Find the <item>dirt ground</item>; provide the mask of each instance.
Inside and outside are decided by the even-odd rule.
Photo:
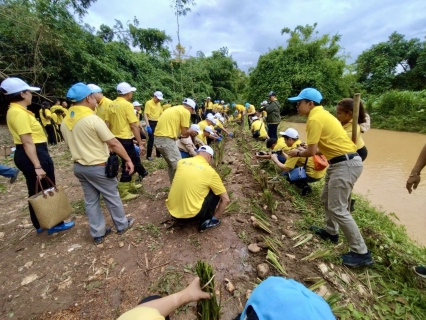
[[[238,208],[222,216],[222,223],[218,228],[199,234],[195,225],[177,226],[167,230],[162,222],[168,218],[165,202],[169,185],[164,161],[158,158],[152,163],[144,162],[151,174],[144,181],[138,199],[125,203],[126,214],[135,218],[136,222],[132,230],[121,236],[114,233],[101,245],[95,246],[89,232],[88,222],[85,216],[82,188],[73,174],[70,155],[64,144],[49,148],[54,161],[57,183],[64,187],[74,209],[71,219],[75,220],[76,226],[70,230],[52,235],[36,233],[29,218],[25,180],[22,176],[12,186],[2,177],[3,190],[0,194],[0,319],[114,319],[127,310],[135,306],[141,298],[154,293],[166,294],[174,292],[186,286],[195,275],[194,268],[197,260],[201,259],[211,264],[215,271],[216,288],[221,294],[223,320],[234,319],[245,304],[247,290],[251,290],[259,280],[256,269],[258,264],[265,262],[267,249],[263,248],[259,253],[250,253],[247,248],[248,244],[262,242],[267,233],[252,226],[251,219],[253,212],[250,205],[251,201],[261,198],[262,189],[247,170],[242,149],[242,141],[249,138],[241,135],[240,139],[227,140],[223,162],[231,168],[231,172],[224,180],[232,201],[238,201]],[[335,291],[345,294],[345,300],[355,303],[366,291],[361,284],[356,284],[357,289],[345,288],[351,271],[320,261],[300,261],[319,246],[318,240],[314,238],[308,244],[292,248],[299,240],[291,239],[299,233],[295,225],[301,214],[293,207],[291,196],[284,198],[274,193],[278,206],[275,213],[276,219],[270,219],[272,234],[283,242],[283,248],[280,259],[289,277],[310,285],[324,278],[327,282],[319,290],[323,296]],[[172,319],[196,319],[194,303],[180,309],[172,315]],[[228,278],[237,288],[232,294],[225,290],[223,278]],[[107,210],[103,207],[107,225],[113,226]],[[270,274],[279,275],[278,271],[271,267]],[[252,164],[256,166],[258,162],[252,158]],[[9,160],[5,162],[13,165],[13,161]],[[269,208],[263,206],[267,214]]]

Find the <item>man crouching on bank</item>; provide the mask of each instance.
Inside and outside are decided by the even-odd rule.
[[[196,220],[200,222],[199,227],[199,233],[208,229],[217,227],[221,222],[217,217],[221,216],[230,201],[227,192],[219,175],[209,164],[214,154],[212,148],[208,146],[203,146],[199,148],[195,157],[178,160],[176,173],[172,183],[166,204],[171,215],[175,218],[181,221],[192,221]]]

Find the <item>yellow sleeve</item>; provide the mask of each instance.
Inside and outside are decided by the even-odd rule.
[[[153,308],[145,307],[138,306],[128,311],[119,317],[117,320],[164,320],[164,318],[159,312],[159,311]]]
[[[145,104],[144,110],[143,112],[148,115],[150,115],[150,104],[148,100]]]
[[[181,112],[181,127],[184,127],[189,128],[190,126],[190,115],[189,110],[188,112],[184,112],[187,111],[185,108],[184,111]]]
[[[213,175],[212,180],[210,186],[211,190],[213,191],[215,195],[219,195],[225,192],[226,192],[226,190],[220,177],[216,171],[215,171]],[[214,170],[213,167],[212,170]]]
[[[319,121],[315,120],[311,120],[307,122],[306,130],[307,134],[307,144],[310,145],[314,144],[318,144],[319,141],[321,136],[322,129],[322,125]]]
[[[51,118],[52,113],[51,112],[51,111],[47,109],[45,110],[46,116],[46,118]]]
[[[129,104],[127,105],[126,106],[126,115],[128,122],[129,123],[133,123],[138,122],[138,120],[135,114],[134,110],[133,105]]]
[[[32,132],[30,122],[28,118],[28,115],[24,112],[19,112],[14,118],[10,125],[13,127],[18,136],[25,134],[31,134]]]
[[[94,127],[97,134],[102,141],[105,142],[114,138],[116,138],[108,128],[105,123],[101,118],[97,117],[94,121]]]
[[[289,168],[287,169],[292,169],[296,167],[297,163],[300,158],[301,157],[288,157],[285,163],[284,162],[284,167]]]

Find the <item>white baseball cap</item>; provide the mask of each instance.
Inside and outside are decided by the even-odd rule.
[[[211,113],[207,115],[206,119],[210,121],[214,124],[216,125],[217,123],[217,121]]]
[[[215,117],[219,119],[220,119],[221,115],[220,113],[217,113],[213,116]]]
[[[182,103],[182,104],[192,107],[194,110],[196,105],[195,101],[193,101],[193,100],[189,98],[185,98]]]
[[[259,118],[257,116],[253,116],[252,119],[253,120],[258,120]]]
[[[221,100],[221,103],[224,104],[224,100]]]
[[[204,129],[204,131],[208,132],[213,134],[214,133],[212,128],[210,126],[206,126]]]
[[[210,99],[211,101],[211,97],[207,97],[206,99]]]
[[[200,126],[196,124],[192,124],[190,127],[190,129],[197,132],[198,133],[202,132],[201,131],[200,127],[198,127]]]
[[[135,87],[133,87],[129,84],[125,82],[122,82],[118,84],[116,89],[119,94],[126,94],[130,92],[133,92],[137,90]]]
[[[283,136],[287,136],[293,139],[298,139],[299,135],[297,131],[296,130],[292,128],[288,128],[284,133],[283,131]],[[280,133],[281,135],[281,132]]]
[[[163,95],[161,91],[155,91],[154,94],[155,97],[157,97],[157,99],[161,101],[161,100],[165,99],[163,97]]]
[[[143,105],[137,101],[135,101],[132,103],[134,107],[139,107]]]
[[[197,153],[201,151],[209,153],[212,157],[214,156],[214,152],[212,148],[206,145],[202,146],[197,150]]]
[[[88,84],[87,86],[91,89],[92,93],[97,93],[102,92],[102,89],[98,86],[94,84]]]
[[[219,119],[223,124],[225,119],[224,118],[224,117],[220,117]]]
[[[13,77],[5,79],[1,84],[0,87],[5,91],[4,94],[7,95],[17,93],[28,90],[31,91],[38,91],[41,89],[38,87],[32,87],[30,86],[25,82],[19,78]]]

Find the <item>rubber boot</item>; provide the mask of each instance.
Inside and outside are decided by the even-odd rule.
[[[138,193],[138,189],[142,188],[142,184],[137,184],[135,183],[136,177],[134,174],[131,177],[131,179],[129,189],[128,191],[131,193]]]
[[[126,201],[135,199],[139,196],[134,194],[129,193],[130,183],[131,182],[119,182],[118,185],[118,189],[120,197],[122,201]]]
[[[351,212],[355,211],[355,207],[354,207],[356,199],[355,201],[355,199],[351,199],[350,204],[350,212]]]

